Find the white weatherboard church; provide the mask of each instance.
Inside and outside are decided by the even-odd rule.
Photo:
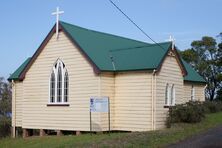
[[[152,44],[110,34],[94,31],[63,22],[59,20],[57,14],[57,22],[48,34],[33,56],[29,58],[12,74],[8,80],[12,82],[13,86],[12,113],[12,124],[14,137],[17,128],[22,128],[25,135],[29,134],[29,131],[33,129],[39,129],[42,136],[46,130],[55,130],[61,133],[63,131],[74,131],[78,134],[83,131],[90,131],[90,117],[89,110],[91,97],[108,97],[110,102],[110,129],[113,131],[147,131],[165,128],[165,122],[169,106],[186,102],[192,100],[205,101],[204,91],[206,83],[203,78],[184,61],[179,55],[176,48],[171,42],[167,42],[156,44]],[[92,112],[92,131],[108,131],[108,122],[107,113],[96,113]]]

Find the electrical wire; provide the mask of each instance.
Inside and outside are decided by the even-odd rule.
[[[111,3],[118,11],[119,9],[119,13],[120,12],[134,25],[148,38],[153,42],[160,47],[165,50],[161,45],[154,40],[140,27],[125,13],[111,0],[108,1]]]

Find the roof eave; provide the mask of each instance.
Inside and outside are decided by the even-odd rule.
[[[27,65],[25,66],[24,70],[20,73],[19,78],[19,80],[22,80],[20,81],[24,80],[25,76],[26,73],[37,58],[46,45],[53,35],[56,30],[56,25],[54,25],[43,41],[34,54],[31,58]]]
[[[177,49],[175,45],[174,48],[175,50],[174,51],[177,57],[178,57],[177,60],[179,60],[179,64],[181,64],[183,71],[183,76],[186,76],[188,73],[181,59]]]
[[[202,81],[190,80],[186,80],[184,79],[185,82],[196,83],[203,84],[207,84],[207,82],[206,81]]]
[[[91,65],[92,66],[95,73],[98,74],[102,71],[101,70],[92,60],[85,52],[75,39],[73,38],[65,28],[65,26],[64,28],[60,22],[58,23],[61,25],[59,25],[64,32],[67,36],[72,42],[75,46],[77,46],[80,52]]]
[[[182,75],[185,76],[188,74],[186,69],[181,60],[178,52],[177,51],[176,46],[174,46],[174,50],[172,50],[176,55],[176,59],[182,71]],[[172,47],[172,43],[171,43],[162,59],[161,60],[161,61],[157,67],[156,69],[158,73],[159,72],[161,68],[163,63],[169,52],[172,48],[170,47]]]
[[[12,80],[17,81],[23,81],[21,79],[17,78],[8,78],[7,80],[10,82],[12,82]]]
[[[54,25],[43,41],[34,54],[31,59],[23,70],[20,74],[18,80],[22,81],[23,80],[24,80],[26,72],[27,72],[38,56],[44,48],[53,35],[56,31],[56,25]],[[82,49],[74,39],[72,39],[72,38],[69,34],[65,29],[66,28],[62,27],[61,22],[59,26],[59,31],[63,30],[68,37],[73,43],[74,44],[78,46],[80,50],[80,51],[89,62],[92,66],[95,73],[98,74],[100,73],[100,70],[96,64],[92,62],[92,61]]]

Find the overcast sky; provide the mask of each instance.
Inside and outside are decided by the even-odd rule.
[[[54,24],[55,22],[55,17],[50,14],[54,11],[58,5],[65,13],[61,16],[61,20],[72,24],[91,29],[118,35],[144,41],[153,43],[148,39],[120,13],[114,8],[108,0],[34,0],[7,0],[5,1],[0,1],[0,52],[0,76],[8,77],[27,57],[32,56]],[[176,46],[182,50],[189,48],[192,41],[197,40],[206,35],[216,37],[222,30],[221,8],[222,4],[222,0],[129,0],[113,0],[118,6],[136,22],[139,26],[157,42],[165,42],[171,34],[176,40]]]

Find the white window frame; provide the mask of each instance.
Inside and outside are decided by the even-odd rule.
[[[191,91],[191,101],[195,101],[195,89],[193,85],[192,84]]]
[[[54,75],[54,89],[57,89],[56,88],[56,83],[55,85],[56,81],[56,77],[54,71],[52,70],[51,74],[50,72],[49,86],[49,102],[54,103],[53,102],[51,102],[51,78],[53,72]],[[55,90],[54,91],[54,101],[55,103],[56,98],[55,94]]]
[[[64,85],[63,90],[63,99],[64,103],[65,103],[69,102],[69,75],[67,69],[65,69],[63,74],[64,76],[64,80],[63,78],[64,82],[63,80],[63,87]],[[67,84],[68,82],[68,85],[66,89],[67,89],[67,101],[65,102],[65,75],[67,72],[68,79],[66,80],[68,80]]]
[[[175,105],[176,97],[175,99],[176,95],[175,88],[175,84],[170,85],[169,83],[166,83],[165,92],[165,106],[174,106]]]
[[[175,86],[176,85],[172,84],[171,91],[171,98],[170,102],[171,100],[170,105],[173,106],[175,105]]]
[[[170,87],[169,83],[167,83],[165,89],[165,104],[166,106],[170,106]]]
[[[68,72],[65,66],[63,68],[63,65],[66,65],[61,61],[63,60],[58,59],[54,64],[52,69],[50,73],[49,84],[49,95],[48,104],[69,104],[69,100],[67,98],[67,102],[64,101],[64,80],[65,72],[67,72],[68,74]],[[62,94],[61,102],[58,102],[57,93],[57,84],[58,68],[61,64],[62,78],[62,92],[61,96]],[[50,94],[51,88],[51,73],[54,72],[55,76],[55,98],[54,102],[51,102],[51,95],[50,97],[51,92]],[[68,92],[69,90],[69,85],[68,86]],[[57,65],[56,67],[54,66]],[[69,75],[67,76],[69,77]],[[69,78],[67,79],[69,80]],[[67,83],[69,84],[69,82]],[[69,99],[69,96],[68,97]]]

